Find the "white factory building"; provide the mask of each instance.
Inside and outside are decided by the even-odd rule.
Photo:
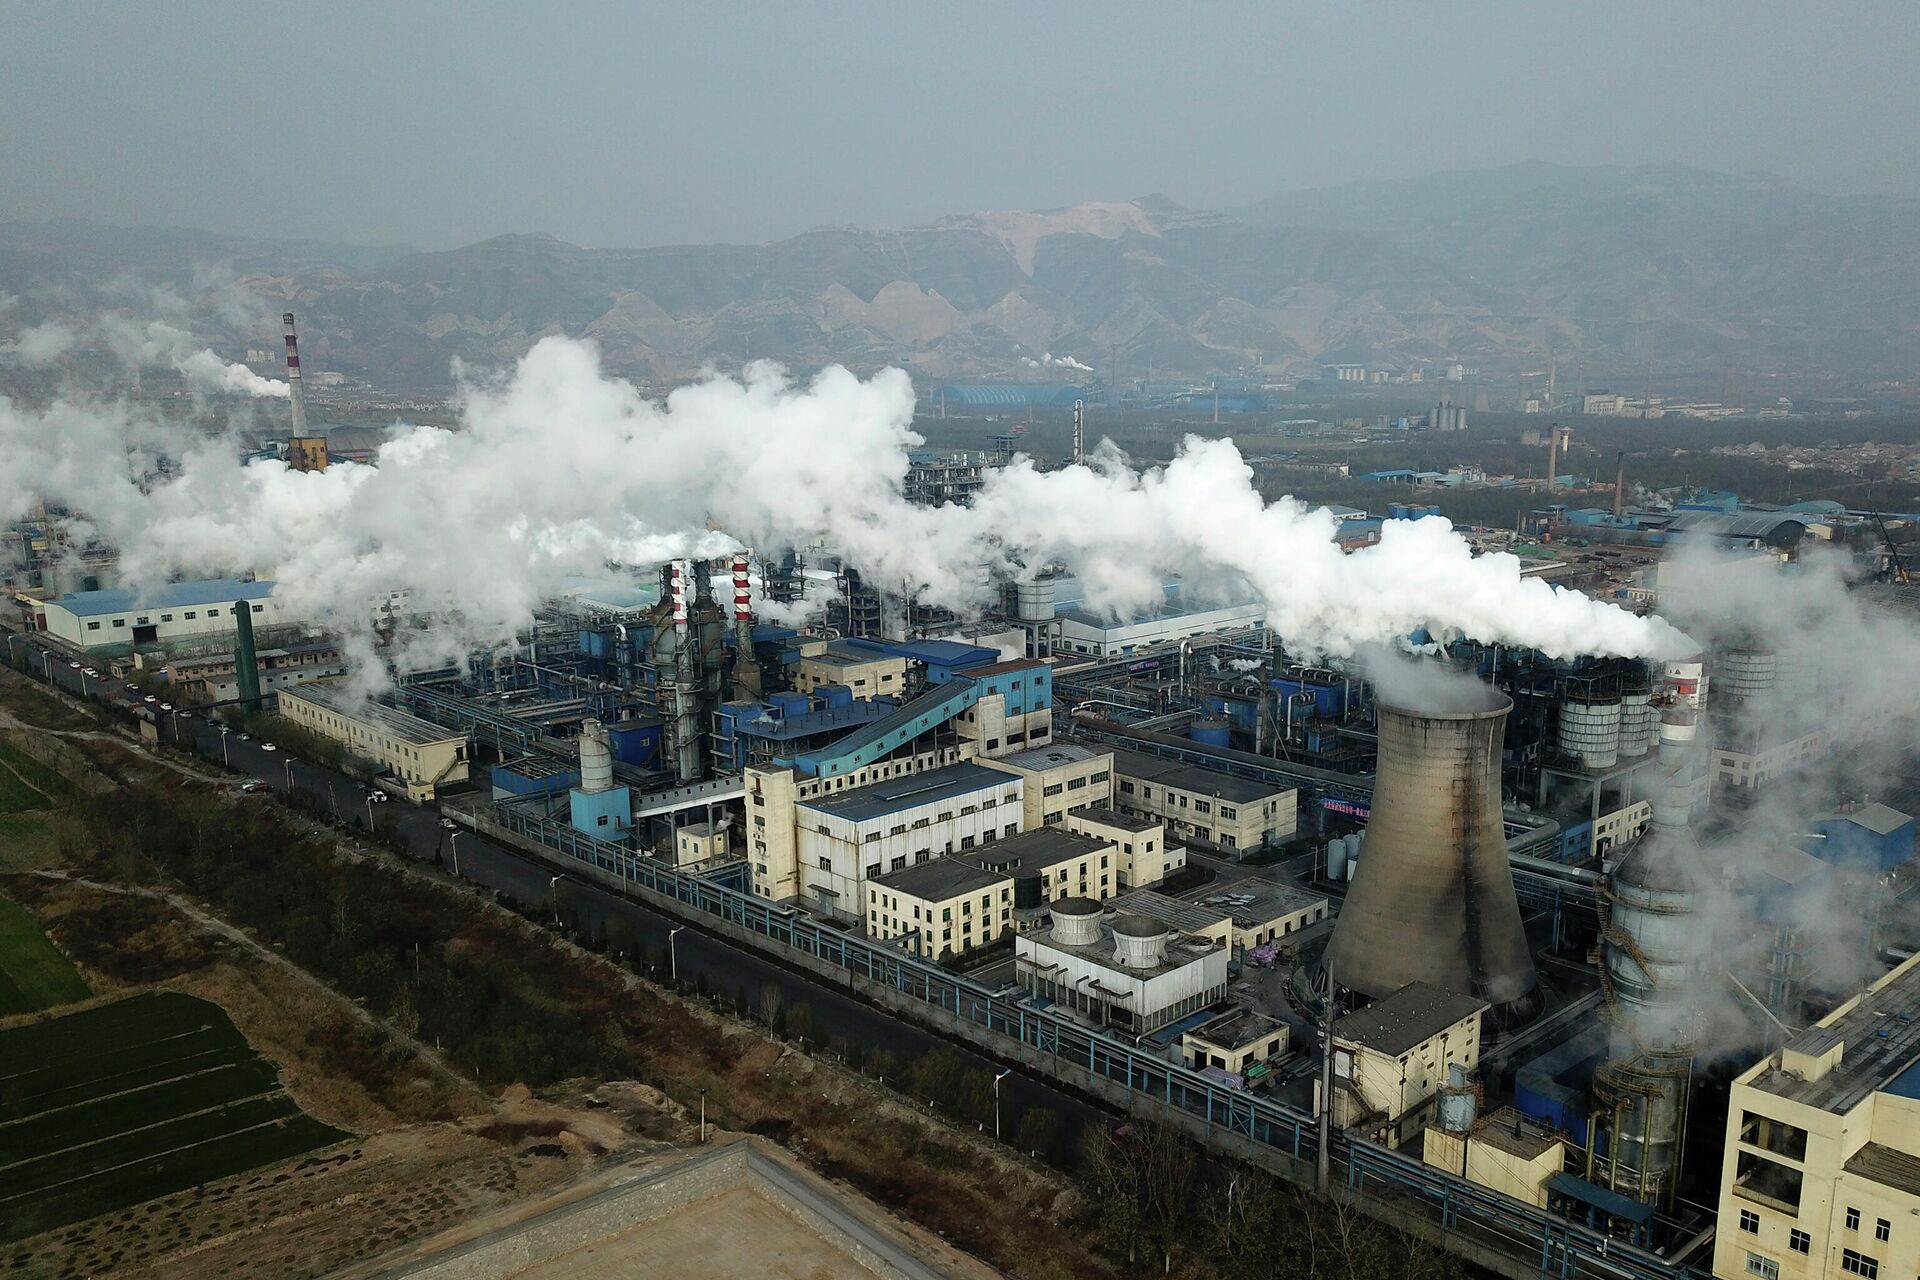
[[[1023,988],[1097,1026],[1111,1026],[1135,1035],[1147,1033],[1223,1000],[1227,991],[1228,953],[1207,939],[1179,935],[1159,920],[1124,913],[1107,921],[1100,903],[1072,896],[1052,903],[1053,929],[1015,937],[1016,979]]]
[[[1021,831],[1023,781],[1019,776],[963,761],[926,772],[891,778],[846,791],[799,802],[794,808],[797,866],[802,893],[836,916],[864,919],[867,913],[866,886],[870,880],[938,857],[972,850]]]
[[[40,603],[37,609],[46,633],[75,647],[91,650],[184,644],[234,632],[234,608],[243,601],[251,610],[254,629],[290,624],[274,594],[274,582],[214,579],[170,584],[143,590],[111,589],[67,594]]]
[[[1062,609],[1053,620],[1052,643],[1057,653],[1105,657],[1124,655],[1140,648],[1168,643],[1198,635],[1263,626],[1267,615],[1264,604],[1252,603],[1188,610],[1170,607],[1127,621],[1112,621],[1080,608]]]

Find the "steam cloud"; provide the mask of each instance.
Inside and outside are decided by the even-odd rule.
[[[459,658],[470,645],[505,645],[561,580],[680,556],[717,557],[744,543],[764,553],[823,541],[878,584],[911,586],[925,599],[965,611],[987,604],[987,568],[1020,574],[1057,560],[1075,567],[1091,607],[1124,614],[1161,603],[1164,575],[1184,571],[1191,582],[1243,580],[1267,603],[1271,624],[1298,654],[1343,654],[1423,627],[1561,654],[1665,655],[1691,647],[1674,627],[1526,578],[1510,555],[1476,556],[1443,519],[1389,522],[1379,545],[1346,555],[1333,542],[1334,516],[1288,498],[1264,504],[1232,442],[1190,438],[1168,467],[1138,473],[1109,445],[1089,465],[1044,474],[1025,458],[991,478],[971,507],[919,508],[902,499],[915,396],[905,373],[892,369],[865,381],[836,367],[799,386],[771,363],[678,389],[659,405],[602,372],[590,345],[548,337],[506,373],[467,382],[460,395],[461,429],[409,428],[382,449],[378,465],[300,474],[275,464],[241,465],[233,441],[179,433],[123,407],[59,402],[37,411],[0,400],[0,517],[14,518],[38,498],[84,513],[120,551],[132,582],[248,569],[275,578],[294,615],[351,628],[374,598],[399,590],[442,625],[403,637],[420,661]],[[265,394],[216,360],[200,361],[183,331],[159,324],[116,331],[143,361],[170,360],[186,374]]]

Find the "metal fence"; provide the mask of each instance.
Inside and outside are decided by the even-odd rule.
[[[1317,1117],[1280,1101],[1223,1087],[1198,1072],[1029,1003],[1024,991],[988,987],[889,946],[841,931],[793,909],[696,875],[681,873],[617,845],[606,845],[524,809],[497,807],[491,816],[499,826],[569,857],[767,939],[772,943],[896,990],[987,1031],[1205,1121],[1206,1125],[1307,1163],[1317,1158]],[[1540,1279],[1694,1280],[1705,1273],[1676,1265],[1594,1230],[1425,1165],[1421,1160],[1335,1132],[1329,1152],[1330,1165],[1345,1186],[1424,1217],[1443,1232],[1534,1267]]]

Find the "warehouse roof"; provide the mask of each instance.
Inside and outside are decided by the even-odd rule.
[[[1107,806],[1094,805],[1076,808],[1072,812],[1072,817],[1134,833],[1150,830],[1164,824],[1160,818],[1130,814]]]
[[[167,584],[146,590],[112,589],[66,594],[46,603],[50,606],[57,606],[78,617],[95,617],[155,608],[192,607],[266,598],[272,594],[275,584],[272,580],[244,581],[233,579],[211,579]]]
[[[1837,813],[1827,816],[1824,820],[1847,822],[1857,825],[1876,835],[1889,835],[1914,821],[1909,816],[1881,803],[1873,802],[1856,808],[1849,812]]]
[[[1762,540],[1781,545],[1789,545],[1799,540],[1809,523],[1807,519],[1788,514],[1772,512],[1733,512],[1680,510],[1673,513],[1667,522],[1667,528],[1678,531],[1697,532],[1719,537]]]
[[[971,407],[1069,407],[1084,394],[1075,387],[1063,385],[1019,384],[949,384],[936,389],[930,398],[935,401],[945,400],[953,405]]]
[[[1112,847],[1106,841],[1053,827],[1045,827],[991,842],[964,855],[975,864],[1012,875],[1039,871],[1065,861]]]
[[[343,685],[331,680],[310,682],[282,688],[279,693],[282,704],[291,699],[307,703],[348,719],[369,725],[412,745],[427,745],[465,739],[468,735],[465,730],[454,730],[348,691]]]
[[[909,866],[876,878],[874,883],[923,900],[942,901],[960,894],[986,889],[1006,881],[1006,876],[982,869],[966,859],[948,856]]]
[[[1115,771],[1123,777],[1162,785],[1184,791],[1202,794],[1237,803],[1246,803],[1288,791],[1287,787],[1255,782],[1196,766],[1126,750],[1115,750]]]
[[[1203,935],[1229,921],[1229,912],[1202,907],[1182,899],[1148,889],[1135,889],[1114,899],[1113,906],[1118,910],[1159,920],[1171,927],[1190,934]]]
[[[1472,1015],[1491,1006],[1477,997],[1461,995],[1421,982],[1410,983],[1358,1010],[1342,1017],[1334,1026],[1334,1037],[1396,1058]]]
[[[1920,1158],[1886,1145],[1870,1142],[1861,1147],[1844,1165],[1845,1171],[1911,1195],[1920,1192]]]
[[[1018,782],[1016,775],[965,762],[928,772],[885,780],[835,795],[819,797],[802,802],[798,807],[858,822]]]
[[[1072,764],[1087,763],[1105,754],[1076,743],[1059,742],[1009,755],[993,758],[990,763],[1028,771],[1042,771]]]

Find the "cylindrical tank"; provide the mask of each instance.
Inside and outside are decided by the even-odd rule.
[[[853,701],[853,690],[842,682],[819,686],[815,691],[815,696],[819,698],[823,706],[827,708],[849,707]]]
[[[1339,881],[1346,879],[1348,862],[1344,837],[1337,837],[1327,843],[1325,854],[1326,860],[1325,867],[1328,880]]]
[[[1016,606],[1018,617],[1021,621],[1036,622],[1050,621],[1055,615],[1056,598],[1054,581],[1050,577],[1016,584]]]
[[[1621,699],[1618,744],[1618,756],[1628,758],[1636,758],[1646,755],[1653,747],[1656,739],[1654,730],[1655,718],[1648,690],[1624,692]]]
[[[1230,721],[1223,718],[1206,718],[1192,721],[1189,726],[1189,738],[1194,741],[1206,745],[1225,748],[1231,745]]]
[[[1438,1091],[1436,1103],[1438,1127],[1451,1133],[1460,1134],[1471,1130],[1477,1118],[1479,1097],[1478,1090],[1469,1084],[1465,1068],[1459,1062],[1448,1066],[1448,1078]]]
[[[1087,946],[1098,942],[1101,936],[1100,925],[1102,909],[1096,901],[1082,897],[1069,897],[1053,902],[1051,909],[1052,919],[1051,938],[1063,946]]]
[[[1577,759],[1583,768],[1601,770],[1613,767],[1619,758],[1622,721],[1622,703],[1616,695],[1597,699],[1569,698],[1561,707],[1558,741],[1561,751]]]
[[[608,735],[602,723],[594,718],[582,722],[579,740],[579,748],[581,768],[581,791],[592,793],[609,790],[613,785],[613,759]]]
[[[1158,921],[1142,916],[1129,914],[1120,916],[1113,923],[1116,962],[1127,968],[1144,970],[1158,967],[1162,962],[1169,933],[1168,927]]]
[[[1714,681],[1716,702],[1751,704],[1768,700],[1775,690],[1777,675],[1777,660],[1774,652],[1752,648],[1730,648],[1719,653],[1714,664]]]
[[[1377,999],[1416,979],[1504,1007],[1529,995],[1538,983],[1516,898],[1507,850],[1500,793],[1502,736],[1512,700],[1482,683],[1460,680],[1442,697],[1420,707],[1378,703],[1378,767],[1364,853],[1325,956],[1334,983]]]

